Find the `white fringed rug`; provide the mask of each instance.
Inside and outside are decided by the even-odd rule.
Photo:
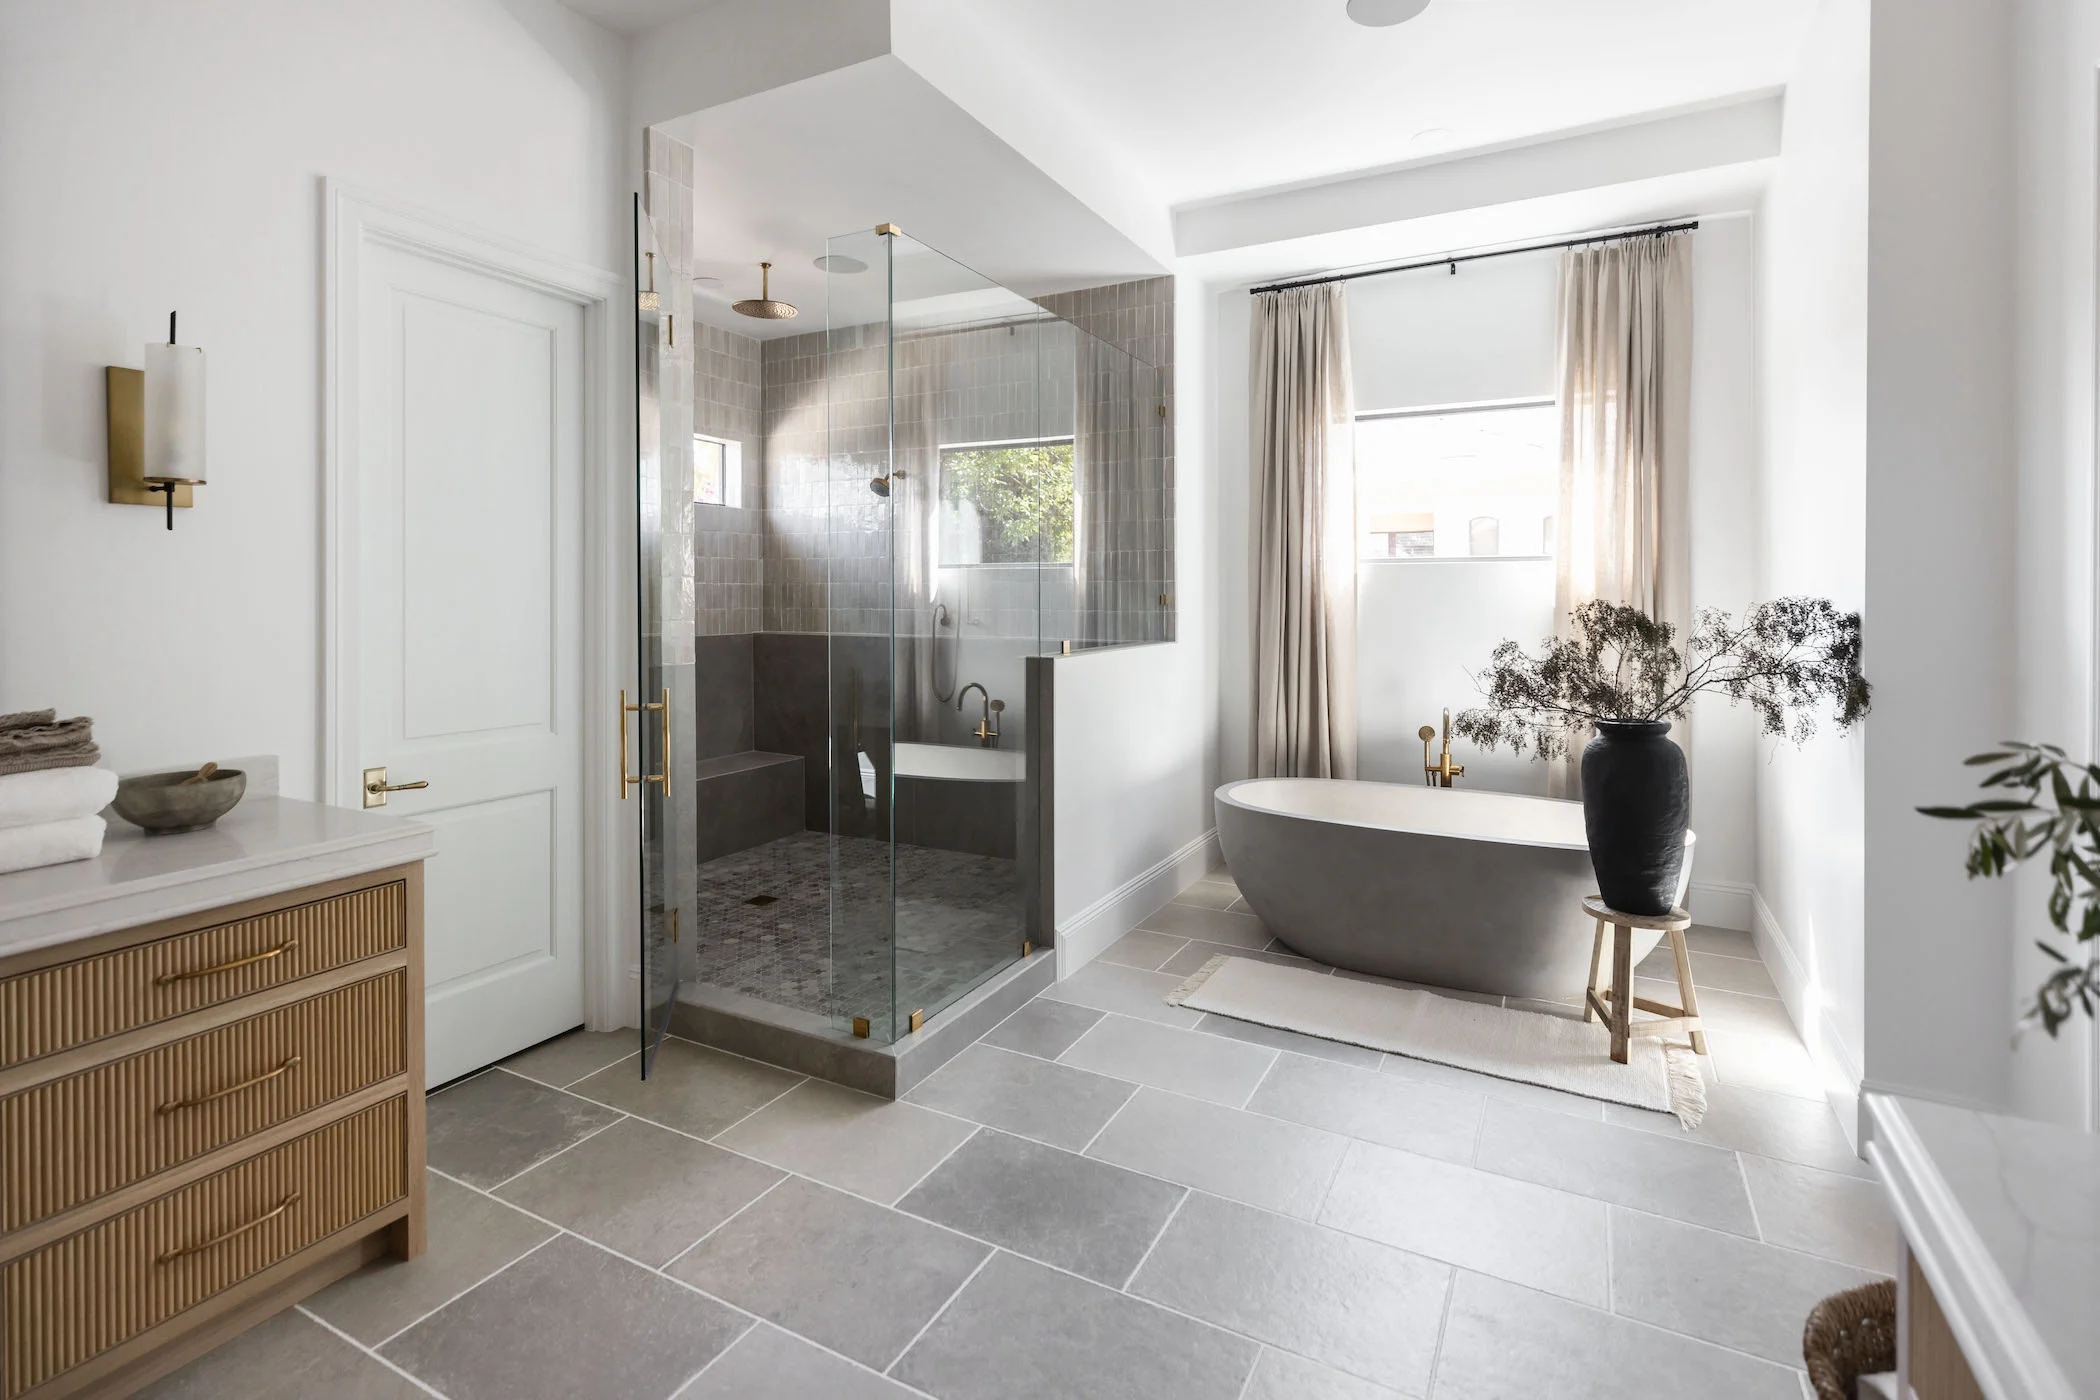
[[[1639,1108],[1672,1112],[1686,1128],[1696,1127],[1707,1109],[1704,1082],[1692,1050],[1651,1037],[1633,1039],[1625,1066],[1609,1059],[1609,1031],[1600,1023],[1461,1000],[1396,986],[1223,955],[1214,958],[1166,998],[1171,1004]]]

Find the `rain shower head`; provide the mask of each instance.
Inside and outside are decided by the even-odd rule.
[[[770,299],[769,284],[770,262],[762,262],[762,289],[760,298],[740,300],[732,304],[732,310],[751,318],[779,320],[794,318],[798,315],[798,309],[793,304]]]

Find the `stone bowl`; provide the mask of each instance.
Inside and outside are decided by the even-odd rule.
[[[184,785],[196,770],[134,776],[121,780],[111,807],[119,816],[153,834],[169,834],[207,829],[241,800],[245,791],[245,774],[240,770],[219,769],[205,782]]]

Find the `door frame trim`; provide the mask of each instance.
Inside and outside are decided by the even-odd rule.
[[[632,348],[615,315],[630,280],[616,272],[547,252],[336,179],[321,180],[323,242],[320,526],[321,580],[320,712],[316,799],[335,806],[358,806],[356,763],[360,734],[355,607],[344,593],[348,561],[357,559],[359,483],[355,417],[343,411],[355,390],[357,314],[364,247],[390,246],[508,281],[577,305],[584,323],[583,594],[576,656],[582,672],[582,963],[586,1025],[598,1031],[636,1023],[623,951],[636,937],[637,854],[605,775],[617,764],[614,695],[633,665],[632,608],[619,582],[633,575],[631,475],[620,470],[631,436],[619,407],[622,370],[631,378]]]

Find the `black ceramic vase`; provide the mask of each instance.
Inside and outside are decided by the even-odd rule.
[[[1672,725],[1662,721],[1599,721],[1596,735],[1583,750],[1580,769],[1586,833],[1600,896],[1609,907],[1626,913],[1656,915],[1672,910],[1682,867],[1689,816],[1689,783],[1685,754],[1668,736]]]

